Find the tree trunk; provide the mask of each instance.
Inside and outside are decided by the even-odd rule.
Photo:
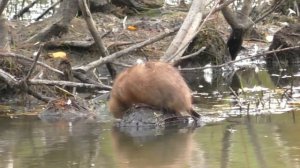
[[[68,32],[68,28],[71,21],[76,15],[78,11],[79,7],[78,6],[77,0],[65,0],[61,3],[60,7],[55,15],[50,18],[53,19],[53,20],[50,25],[45,28],[40,32],[37,34],[28,39],[26,42],[33,43],[40,41],[47,41],[51,39],[53,37],[58,37],[62,35],[63,34]]]
[[[262,13],[261,17],[255,20],[252,18],[250,18],[250,14],[252,10],[252,6],[254,2],[253,0],[244,0],[242,6],[241,10],[235,12],[235,13],[227,6],[224,8],[222,10],[223,15],[226,20],[231,27],[232,29],[230,36],[227,42],[227,45],[231,55],[232,60],[234,60],[238,54],[241,49],[245,33],[256,23],[261,20],[265,17],[267,16],[273,11],[279,7],[284,1],[285,0],[276,0],[279,2],[274,3],[271,7],[260,12]]]
[[[8,27],[6,23],[6,19],[0,17],[0,51],[9,51],[10,49],[10,45],[8,33]]]
[[[165,54],[161,59],[161,61],[170,62],[175,60],[173,59],[177,59],[180,58],[194,37],[194,35],[197,31],[199,27],[202,20],[202,14],[205,4],[204,6],[205,2],[204,0],[197,0],[193,1],[189,11],[180,29],[173,40],[169,47],[165,53]]]

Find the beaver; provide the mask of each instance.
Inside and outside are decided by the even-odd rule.
[[[108,104],[109,110],[115,118],[122,118],[126,111],[131,107],[136,104],[143,104],[173,112],[180,116],[192,116],[198,118],[201,116],[193,110],[192,106],[192,102],[191,91],[185,81],[181,75],[178,70],[171,65],[167,63],[161,62],[148,62],[143,64],[138,64],[120,73],[116,78],[113,85],[111,92],[110,98]]]

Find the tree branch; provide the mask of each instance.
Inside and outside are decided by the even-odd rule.
[[[182,33],[178,32],[178,33],[173,40],[171,44],[167,50],[164,56],[160,59],[161,61],[172,62],[175,64],[180,60],[180,58],[188,46],[189,44],[193,39],[200,31],[204,24],[208,19],[210,15],[220,10],[228,5],[234,1],[235,0],[231,0],[224,2],[220,0],[219,0],[215,5],[212,10],[211,10],[207,13],[204,14],[205,18],[203,22],[202,19],[202,14],[199,9],[198,10],[196,6],[200,7],[198,5],[202,6],[200,2],[194,3],[191,5],[197,5],[193,7],[193,9],[191,6],[189,13],[191,12],[191,15],[186,17],[184,22],[181,28]],[[221,5],[219,5],[221,1],[222,2],[223,2]],[[192,19],[190,18],[188,17],[193,17]],[[188,25],[183,25],[185,24],[190,24]],[[195,10],[196,11],[191,11],[191,10]],[[188,21],[192,20],[192,22]]]
[[[30,79],[28,82],[29,84],[34,85],[46,85],[55,86],[53,85],[61,86],[78,87],[80,87],[94,89],[110,90],[111,88],[110,86],[104,85],[100,85],[92,84],[82,83],[67,81],[60,81],[48,80],[34,79]]]
[[[32,62],[34,62],[34,60],[25,56],[22,55],[9,52],[0,52],[0,56],[5,57],[11,57],[21,59]],[[37,64],[43,67],[47,68],[47,69],[59,74],[63,74],[63,72],[61,72],[61,71],[54,68],[46,64],[39,61],[37,61]]]
[[[38,58],[39,59],[41,52],[41,51],[43,47],[42,46],[44,45],[40,45],[40,46],[37,52],[33,63],[26,77],[25,78],[25,82],[26,80],[27,82],[30,77],[37,63]]]
[[[89,30],[91,34],[94,39],[96,45],[99,50],[102,57],[105,57],[110,54],[109,53],[102,40],[101,37],[98,32],[96,27],[89,9],[87,4],[86,1],[87,0],[78,0],[79,6],[82,12],[84,18],[87,24]],[[110,63],[106,63],[106,66],[112,78],[114,79],[116,75],[116,71]]]
[[[175,27],[175,28],[170,30],[169,32],[157,35],[152,38],[146,40],[142,42],[136,44],[132,46],[118,52],[112,54],[103,58],[102,57],[99,59],[88,64],[87,65],[76,68],[73,69],[76,70],[82,70],[85,72],[89,71],[98,66],[106,63],[111,62],[115,59],[119,57],[135,50],[141,48],[145,46],[153,43],[171,35],[178,31],[180,27]]]

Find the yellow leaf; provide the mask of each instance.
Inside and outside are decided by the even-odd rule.
[[[51,53],[47,54],[49,55],[49,57],[56,59],[67,59],[67,54],[64,52],[60,51],[58,52]]]
[[[128,26],[127,29],[132,31],[136,31],[137,29],[137,27],[135,26]]]

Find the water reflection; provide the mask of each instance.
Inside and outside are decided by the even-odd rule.
[[[129,167],[133,168],[148,167],[194,167],[197,165],[197,167],[203,167],[205,164],[204,159],[203,152],[195,140],[193,131],[186,129],[179,129],[181,130],[174,129],[166,130],[158,134],[150,136],[134,137],[130,136],[123,131],[120,131],[118,128],[112,129],[113,150],[115,158],[117,162],[117,167]]]
[[[232,117],[223,122],[212,124],[192,130],[172,128],[145,135],[133,136],[126,131],[113,127],[111,123],[75,123],[73,126],[66,122],[52,123],[44,123],[37,119],[0,119],[0,168],[13,167],[17,168],[36,167],[42,168],[55,167],[122,167],[178,167],[237,168],[243,167],[260,168],[264,168],[285,167],[292,168],[300,166],[300,138],[298,131],[300,128],[300,122],[299,111],[280,114],[240,117]]]
[[[10,164],[14,167],[81,167],[85,167],[92,164],[93,160],[96,156],[100,134],[99,130],[102,128],[99,125],[83,123],[78,123],[72,126],[68,123],[64,122],[52,123],[53,124],[44,123],[37,119],[18,119],[14,120],[6,119],[1,119],[0,152],[0,165],[7,168]]]

